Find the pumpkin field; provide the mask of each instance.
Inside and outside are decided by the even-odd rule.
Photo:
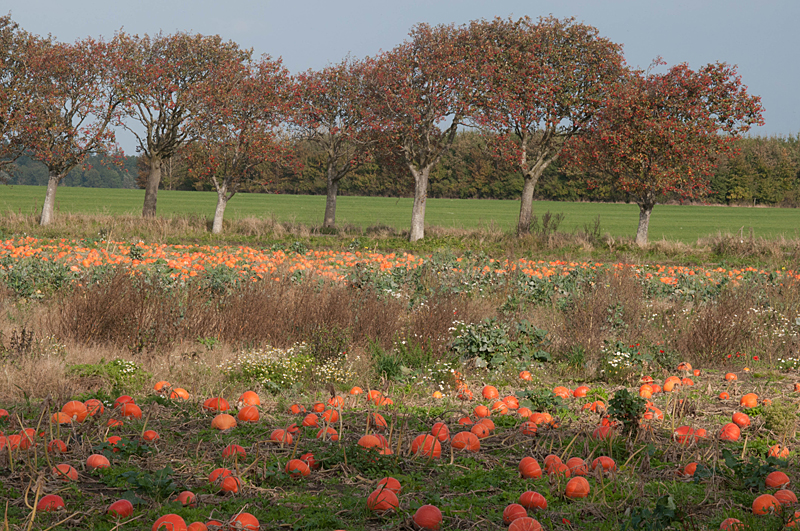
[[[103,234],[96,238],[14,235],[0,241],[0,492],[2,529],[209,530],[536,530],[782,529],[797,526],[797,425],[800,390],[800,269],[764,261],[687,263],[632,254],[602,261],[588,253],[555,260],[516,250],[493,256],[480,250],[378,251],[355,241],[323,247],[299,240],[253,245],[146,242]]]

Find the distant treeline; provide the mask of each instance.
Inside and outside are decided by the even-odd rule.
[[[99,188],[138,188],[136,181],[139,157],[135,156],[119,157],[114,158],[101,155],[90,155],[83,165],[70,171],[60,184],[61,186]],[[44,164],[22,155],[8,170],[6,177],[8,184],[31,185],[47,186],[49,177],[48,171]]]
[[[751,137],[735,141],[738,153],[729,159],[721,159],[711,182],[712,195],[706,197],[709,203],[774,205],[793,207],[800,206],[800,135],[792,137]],[[487,151],[485,136],[474,132],[462,132],[431,173],[429,196],[442,198],[519,199],[523,183],[520,176],[503,165]],[[326,194],[325,155],[312,143],[300,141],[294,145],[294,156],[303,163],[300,169],[264,165],[261,172],[262,178],[245,184],[242,192],[322,195]],[[92,156],[84,167],[73,169],[61,184],[65,186],[104,188],[143,188],[150,167],[144,157],[130,156],[114,159],[102,156]],[[557,161],[546,169],[536,189],[536,198],[544,200],[571,201],[628,201],[627,195],[611,187],[589,188],[581,179],[568,175]],[[413,182],[409,176],[398,177],[375,162],[363,166],[342,181],[338,192],[342,195],[379,196],[413,196]],[[181,156],[177,155],[163,163],[161,189],[184,190],[214,190],[210,182],[194,180]],[[46,185],[48,176],[45,166],[25,156],[16,162],[7,179],[9,184]]]

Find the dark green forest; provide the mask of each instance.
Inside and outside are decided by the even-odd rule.
[[[732,157],[720,159],[709,184],[714,192],[705,199],[708,203],[770,205],[790,207],[800,206],[800,135],[792,137],[756,137],[742,138],[736,142],[736,152]],[[442,198],[518,199],[521,193],[522,179],[492,156],[486,147],[486,138],[477,132],[461,132],[431,174],[429,196]],[[300,141],[292,145],[292,156],[303,164],[263,166],[256,178],[244,185],[242,192],[325,195],[324,155],[312,144]],[[131,156],[114,158],[96,155],[90,157],[84,166],[73,170],[62,182],[62,186],[106,188],[137,188],[143,185],[147,170],[147,162],[143,157]],[[589,188],[581,175],[568,174],[556,160],[545,172],[536,188],[537,199],[568,201],[627,201],[627,196],[611,187]],[[344,195],[408,197],[413,194],[413,183],[409,176],[397,176],[376,162],[366,164],[342,181],[339,193]],[[213,190],[212,183],[193,178],[183,158],[179,154],[163,164],[161,185],[162,189],[185,190]],[[11,169],[6,179],[9,184],[46,185],[48,176],[44,165],[23,156]]]

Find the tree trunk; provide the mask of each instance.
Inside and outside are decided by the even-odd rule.
[[[150,169],[145,188],[145,195],[142,215],[146,218],[151,218],[156,216],[156,207],[158,190],[161,179],[161,160],[160,156],[151,155],[150,160]]]
[[[640,203],[639,206],[640,209],[639,222],[637,230],[635,242],[638,246],[643,247],[647,244],[648,238],[649,221],[654,205],[653,203]]]
[[[47,225],[52,221],[54,214],[55,197],[58,184],[61,180],[61,176],[50,172],[49,176],[45,199],[42,210],[40,221],[41,226]]]
[[[224,213],[228,200],[230,199],[227,195],[227,183],[223,182],[217,191],[218,196],[218,200],[215,211],[212,227],[212,234],[218,234],[222,233]]]
[[[520,212],[517,230],[517,236],[529,234],[532,217],[532,203],[536,184],[541,173],[541,170],[532,174],[524,175],[524,183],[521,198]]]
[[[327,172],[327,190],[326,203],[323,226],[325,228],[331,228],[335,227],[336,206],[338,187],[338,180],[334,179],[335,168],[331,162],[329,162]]]
[[[412,213],[411,228],[409,241],[414,242],[424,238],[425,211],[430,167],[419,170],[410,168],[415,180],[415,193]]]

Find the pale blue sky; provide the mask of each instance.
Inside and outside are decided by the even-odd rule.
[[[762,135],[794,135],[800,132],[800,105],[798,101],[800,70],[797,24],[800,20],[800,0],[696,0],[692,1],[648,0],[494,0],[404,0],[389,2],[378,0],[299,1],[212,0],[131,0],[124,2],[109,0],[5,0],[0,12],[8,13],[28,32],[50,34],[66,42],[88,36],[109,38],[119,29],[138,34],[183,31],[218,35],[254,49],[257,56],[263,53],[282,57],[286,66],[294,73],[341,60],[347,53],[361,57],[390,49],[403,40],[414,23],[462,23],[481,18],[553,15],[560,18],[571,16],[598,29],[601,35],[623,45],[626,59],[630,65],[646,68],[654,57],[661,55],[670,65],[685,62],[694,68],[719,60],[736,65],[751,94],[761,95],[767,124],[753,132]],[[133,140],[121,135],[120,142],[126,152],[133,154]]]

